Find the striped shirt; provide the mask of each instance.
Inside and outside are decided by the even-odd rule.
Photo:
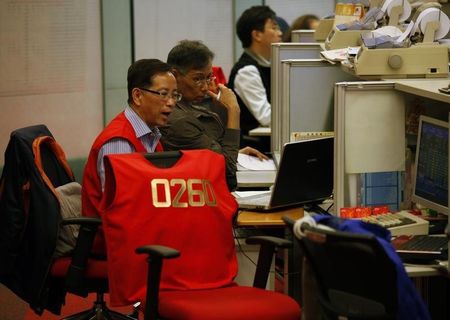
[[[127,106],[124,112],[125,116],[132,126],[137,137],[143,145],[148,153],[154,152],[157,145],[161,137],[161,134],[158,128],[150,128],[130,106]],[[113,138],[104,144],[100,149],[97,160],[97,171],[101,181],[102,189],[104,188],[105,176],[103,157],[109,154],[122,154],[135,152],[133,145],[123,138]]]

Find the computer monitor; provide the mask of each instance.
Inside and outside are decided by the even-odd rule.
[[[448,165],[449,167],[448,156],[449,145],[448,136],[448,123],[443,121],[425,116],[420,116],[419,121],[419,127],[414,170],[413,175],[413,188],[412,201],[426,207],[441,213],[448,214]]]

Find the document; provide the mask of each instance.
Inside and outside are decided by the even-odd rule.
[[[322,51],[321,50],[320,54],[323,58],[331,62],[338,62],[343,61],[347,59],[347,56],[348,48],[341,48],[339,49],[330,50]]]
[[[261,160],[257,157],[239,153],[238,156],[238,170],[276,170],[276,167],[273,160],[271,159],[265,160]]]

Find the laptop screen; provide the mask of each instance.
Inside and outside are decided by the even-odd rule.
[[[333,158],[334,137],[326,137],[312,140],[304,140],[285,144],[273,189],[270,206],[273,207],[283,206],[289,204],[319,203],[328,198],[332,195],[333,187]]]

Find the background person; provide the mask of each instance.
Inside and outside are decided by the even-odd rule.
[[[279,16],[276,16],[275,18],[280,30],[282,33],[282,38],[287,31],[288,31],[289,27],[289,25],[287,21],[283,18]]]
[[[260,126],[270,126],[271,118],[270,87],[270,73],[271,43],[280,42],[282,34],[276,21],[276,16],[274,11],[267,6],[253,6],[243,12],[239,18],[236,25],[236,31],[244,49],[244,52],[233,67],[230,74],[228,84],[231,89],[236,93],[241,110],[240,122],[242,137],[241,142],[241,146],[248,145],[265,152],[270,152],[270,137],[249,137],[249,131]]]
[[[294,21],[285,33],[283,33],[283,42],[291,42],[292,40],[292,31],[295,30],[314,30],[316,29],[319,22],[319,18],[315,15],[310,14],[306,14],[299,17],[294,20]]]

